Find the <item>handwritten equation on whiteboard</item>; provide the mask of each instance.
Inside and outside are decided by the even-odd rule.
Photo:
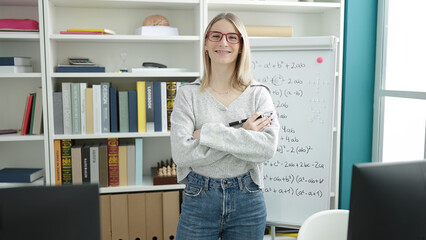
[[[306,55],[295,51],[283,52],[278,51],[274,52],[253,52],[252,71],[255,80],[268,86],[275,106],[280,124],[279,144],[274,158],[264,163],[265,200],[280,197],[290,206],[300,205],[304,200],[307,204],[318,204],[322,206],[327,202],[329,197],[331,149],[332,141],[334,77],[333,72],[329,71],[330,67],[329,56],[322,51],[311,51]]]

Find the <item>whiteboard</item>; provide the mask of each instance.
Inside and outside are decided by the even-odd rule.
[[[258,38],[250,39],[250,44],[252,51],[252,73],[255,80],[266,85],[270,88],[280,124],[279,142],[275,156],[264,164],[264,194],[267,211],[267,220],[268,224],[279,226],[299,226],[312,214],[322,210],[330,209],[330,197],[333,149],[334,151],[333,137],[336,130],[335,116],[336,86],[336,61],[337,37],[304,37],[302,38]]]

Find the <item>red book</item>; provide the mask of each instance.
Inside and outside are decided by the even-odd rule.
[[[22,135],[26,135],[29,133],[29,129],[31,116],[32,105],[34,94],[29,94],[27,98],[27,102],[24,115],[24,119],[23,121],[21,133]]]
[[[107,143],[108,141],[108,186],[119,186],[119,166],[118,155],[119,151],[118,138],[108,138]]]
[[[0,29],[5,30],[27,30],[34,31],[39,29],[39,24],[37,21],[30,19],[0,19]]]

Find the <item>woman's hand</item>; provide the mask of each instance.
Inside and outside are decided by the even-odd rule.
[[[194,131],[192,136],[193,136],[194,139],[200,139],[201,129],[196,130]]]
[[[264,113],[261,112],[257,112],[254,114],[249,118],[247,120],[242,126],[244,129],[248,130],[259,131],[259,132],[263,131],[268,127],[270,127],[271,119],[268,117],[263,117],[258,119],[256,119]]]

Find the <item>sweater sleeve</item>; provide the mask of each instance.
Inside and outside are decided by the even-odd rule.
[[[217,150],[221,152],[226,152],[240,159],[251,162],[259,163],[267,161],[273,157],[277,149],[278,141],[279,125],[276,113],[270,93],[263,87],[256,105],[256,111],[267,112],[271,111],[273,113],[271,126],[267,128],[262,132],[247,130],[241,127],[239,128],[228,127],[223,124],[213,123],[204,124],[201,131],[200,144],[206,147]]]
[[[199,139],[194,139],[192,135],[195,129],[195,117],[189,100],[184,91],[178,91],[174,104],[173,111],[171,115],[171,146],[173,161],[180,167],[193,167],[210,165],[212,163],[225,157],[229,153],[210,148],[209,146],[201,145]]]

